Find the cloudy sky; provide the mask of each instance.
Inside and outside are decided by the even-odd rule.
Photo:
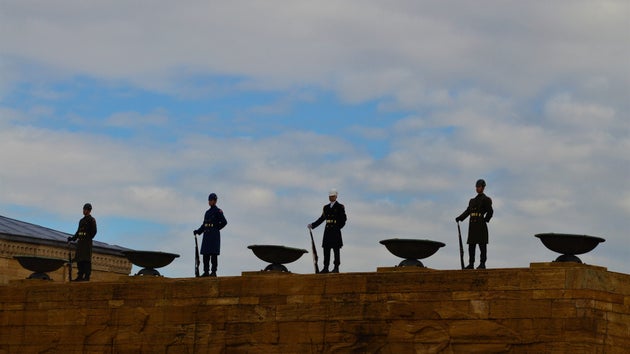
[[[528,267],[531,262],[549,262],[557,257],[533,235],[546,232],[585,234],[607,239],[581,260],[629,274],[630,236],[630,3],[626,1],[271,1],[0,1],[0,215],[75,233],[83,203],[92,202],[99,227],[98,240],[131,248],[179,253],[181,257],[160,272],[169,277],[193,276],[194,240],[191,232],[201,224],[209,192],[216,192],[229,224],[223,231],[219,275],[235,275],[265,267],[246,246],[256,244],[275,244],[311,250],[306,225],[320,216],[329,188],[337,188],[350,220],[343,231],[342,272],[371,271],[400,262],[378,242],[393,237],[441,240],[447,245],[423,263],[434,269],[459,269],[456,217],[466,208],[478,178],[486,179],[496,212],[490,227],[489,268]],[[313,272],[309,253],[287,267],[297,273]],[[313,230],[319,246],[323,227]],[[464,238],[469,225],[462,223]]]

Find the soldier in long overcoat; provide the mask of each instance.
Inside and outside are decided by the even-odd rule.
[[[329,193],[329,204],[324,205],[322,214],[317,220],[306,226],[310,229],[315,228],[325,221],[326,223],[322,242],[322,246],[324,251],[324,266],[321,273],[329,273],[330,255],[332,249],[334,253],[334,264],[333,273],[339,273],[340,257],[340,249],[343,245],[341,230],[346,224],[347,218],[344,205],[337,201],[338,192],[333,188]]]
[[[92,206],[90,203],[86,203],[83,207],[83,213],[84,217],[79,221],[78,228],[74,236],[68,237],[68,241],[77,241],[75,256],[75,260],[77,263],[78,273],[77,278],[73,281],[89,281],[90,279],[92,267],[92,251],[93,239],[97,232],[97,226],[95,218],[91,216]]]
[[[471,199],[467,208],[460,216],[456,217],[457,222],[465,220],[470,215],[467,244],[469,251],[469,263],[466,269],[473,269],[474,267],[476,245],[478,244],[480,249],[480,264],[477,269],[486,269],[488,236],[488,229],[487,224],[493,216],[492,199],[484,194],[486,183],[483,179],[479,179],[476,183],[476,188],[477,196]]]
[[[210,207],[205,213],[202,225],[197,229],[192,232],[196,235],[203,234],[202,246],[200,252],[203,256],[203,262],[204,270],[203,277],[212,276],[216,276],[216,273],[218,265],[218,256],[220,253],[220,240],[221,242],[220,230],[227,225],[227,221],[222,210],[216,206],[217,200],[217,196],[215,193],[211,193],[208,198],[208,203]],[[213,267],[210,270],[210,261]]]

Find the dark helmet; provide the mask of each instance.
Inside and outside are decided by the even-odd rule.
[[[92,208],[92,205],[90,203],[86,203],[85,205],[84,203],[83,209],[86,210],[90,210],[91,212]]]
[[[474,186],[479,187],[484,187],[485,189],[486,185],[486,182],[482,179],[480,179],[476,181],[476,185]]]
[[[211,200],[217,200],[217,195],[215,193],[211,193],[208,197],[209,202]]]

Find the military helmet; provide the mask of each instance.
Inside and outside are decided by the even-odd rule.
[[[209,202],[211,200],[217,200],[217,195],[214,193],[210,193],[208,197]]]
[[[484,187],[485,189],[486,185],[486,182],[482,179],[480,179],[476,181],[476,185],[474,186],[479,187]]]
[[[84,203],[83,209],[86,210],[92,210],[92,205],[90,203],[86,203],[85,205]]]

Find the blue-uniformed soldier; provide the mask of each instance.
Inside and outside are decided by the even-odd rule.
[[[324,254],[324,266],[321,273],[329,273],[330,256],[331,248],[334,252],[334,264],[333,273],[339,273],[340,257],[340,249],[343,245],[341,230],[346,224],[347,218],[344,205],[336,201],[338,194],[336,188],[329,191],[329,204],[324,205],[322,214],[317,220],[306,226],[310,229],[315,228],[325,221],[326,223],[322,243]]]
[[[476,181],[476,188],[477,196],[469,200],[468,208],[459,216],[455,218],[457,222],[465,220],[466,217],[470,216],[467,242],[469,250],[469,263],[466,269],[474,269],[476,243],[480,249],[480,264],[477,269],[486,269],[488,234],[487,224],[493,216],[492,200],[483,193],[487,183],[482,179]]]
[[[68,242],[73,241],[77,241],[75,260],[77,263],[78,273],[77,278],[73,281],[89,281],[90,279],[92,267],[92,249],[93,239],[97,232],[97,226],[95,218],[91,216],[92,206],[90,203],[86,203],[83,207],[83,213],[84,217],[79,221],[78,228],[74,236],[68,238]]]
[[[193,231],[194,235],[204,234],[200,253],[203,255],[203,261],[204,271],[202,275],[203,277],[212,276],[216,276],[216,274],[218,263],[218,256],[220,253],[220,231],[227,223],[227,222],[222,210],[216,206],[217,200],[217,196],[215,193],[211,193],[208,198],[208,203],[210,207],[205,213],[203,224],[197,229]],[[210,270],[210,260],[213,267]]]

